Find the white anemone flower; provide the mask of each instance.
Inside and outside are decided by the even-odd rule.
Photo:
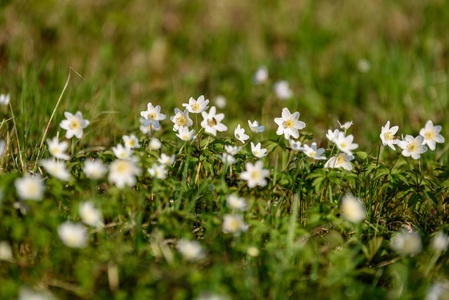
[[[52,159],[45,159],[41,161],[41,164],[46,170],[50,175],[63,181],[70,181],[71,177],[70,173],[67,169],[65,163],[61,161],[56,161]]]
[[[420,130],[420,135],[424,138],[423,145],[427,145],[432,151],[436,149],[436,143],[444,143],[445,141],[444,137],[440,134],[440,132],[442,128],[440,125],[434,126],[432,121],[428,120],[425,126],[425,127]]]
[[[354,156],[351,156],[344,153],[339,153],[328,160],[324,166],[326,168],[343,168],[349,171],[351,171],[353,167],[350,161],[354,159]]]
[[[107,171],[107,166],[103,163],[101,159],[97,159],[93,160],[87,159],[84,163],[83,170],[86,176],[87,177],[91,179],[96,180],[103,178]]]
[[[370,71],[371,67],[371,64],[369,60],[365,58],[361,58],[363,59],[359,59],[357,65],[358,70],[362,73],[366,73]]]
[[[261,125],[259,125],[258,121],[255,120],[253,123],[249,120],[248,119],[248,123],[250,130],[254,133],[260,133],[264,131],[265,130],[265,126]]]
[[[60,144],[57,137],[52,138],[54,139],[47,139],[48,149],[51,155],[56,158],[58,159],[65,160],[69,160],[70,156],[65,153],[63,153],[67,150],[68,146],[68,142],[63,140]]]
[[[175,135],[178,136],[181,140],[185,141],[189,141],[193,139],[195,134],[195,130],[193,130],[193,129],[189,131],[188,127],[183,127],[179,129],[177,134]]]
[[[287,140],[292,136],[294,138],[298,138],[299,134],[298,130],[300,130],[306,127],[305,123],[299,120],[300,113],[298,112],[291,114],[288,108],[284,108],[282,111],[282,118],[275,118],[274,120],[279,127],[276,132],[277,135],[284,135]]]
[[[160,127],[155,127],[154,125],[149,122],[148,122],[143,118],[139,118],[140,126],[139,128],[142,133],[147,135],[150,136],[151,136],[152,132],[157,131],[158,131],[162,128],[159,126]]]
[[[251,150],[254,156],[258,157],[259,158],[265,157],[267,154],[267,149],[263,148],[261,148],[261,143],[259,143],[256,145],[255,146],[253,142],[251,142]]]
[[[348,220],[353,223],[359,223],[362,221],[366,218],[366,212],[360,200],[352,195],[348,194],[344,196],[343,197],[341,201],[341,211],[343,216]]]
[[[398,126],[394,126],[390,128],[390,121],[387,121],[386,125],[381,128],[381,132],[380,137],[382,141],[383,146],[387,145],[394,150],[396,150],[395,146],[394,145],[398,143],[398,139],[395,138],[395,134],[396,134],[399,128]]]
[[[247,204],[245,199],[237,196],[238,195],[232,194],[227,197],[227,203],[230,208],[234,210],[243,211],[247,210]]]
[[[5,106],[9,104],[10,102],[10,95],[8,94],[4,95],[6,94],[0,94],[0,105]]]
[[[353,121],[347,122],[346,122],[343,124],[342,124],[338,121],[337,121],[340,126],[340,129],[343,129],[345,131],[349,129],[353,124]]]
[[[354,150],[358,148],[358,144],[357,143],[353,143],[354,138],[355,137],[351,134],[347,136],[346,137],[344,132],[340,132],[335,142],[335,143],[339,150],[349,155],[352,155],[352,150]]]
[[[149,149],[152,150],[156,150],[160,149],[162,145],[159,139],[154,137],[150,140],[149,145]]]
[[[88,237],[86,228],[80,223],[74,223],[67,221],[58,226],[58,234],[63,243],[67,246],[73,248],[85,248],[87,245]]]
[[[267,183],[266,176],[267,178],[270,172],[269,170],[263,168],[263,164],[262,161],[258,161],[254,164],[247,162],[245,165],[245,171],[240,174],[240,178],[243,180],[247,181],[247,184],[249,188],[253,188],[258,185],[262,187],[266,185]]]
[[[5,155],[6,151],[6,142],[2,139],[0,139],[0,158],[1,158]]]
[[[241,147],[237,146],[225,145],[224,148],[226,152],[232,155],[236,155],[241,149]]]
[[[56,298],[51,294],[45,291],[39,292],[25,286],[22,286],[19,290],[19,292],[17,300],[56,300]]]
[[[293,93],[289,87],[289,83],[286,81],[282,80],[277,82],[274,84],[274,91],[277,97],[282,100],[288,99],[292,97],[293,95]]]
[[[136,183],[136,176],[141,175],[141,170],[136,164],[133,160],[127,160],[117,159],[110,164],[109,169],[109,173],[108,178],[109,182],[115,184],[117,188],[121,189],[127,186],[133,187]]]
[[[16,179],[14,183],[15,187],[20,199],[25,200],[33,200],[38,201],[42,200],[45,188],[45,186],[41,176],[37,175],[32,176],[28,175],[25,175],[21,178]]]
[[[91,226],[96,227],[102,226],[103,222],[103,219],[102,214],[100,210],[96,209],[93,203],[89,201],[81,203],[80,202],[79,209],[79,214],[82,222],[86,224]]]
[[[243,232],[247,231],[248,227],[248,225],[244,222],[242,217],[241,215],[237,215],[225,214],[223,217],[222,231],[226,234],[231,233],[235,235],[239,235],[242,231]]]
[[[220,122],[224,119],[224,113],[216,114],[216,110],[215,106],[212,106],[209,111],[209,113],[205,112],[206,111],[202,112],[203,120],[201,123],[201,127],[205,128],[205,132],[213,135],[216,136],[217,132],[217,131],[222,132],[227,130],[229,128]]]
[[[14,260],[12,249],[8,241],[0,241],[0,260],[8,261],[13,262]]]
[[[222,160],[223,164],[227,165],[231,165],[235,163],[236,161],[235,157],[232,155],[227,153],[223,153],[219,158]]]
[[[289,144],[291,149],[292,147],[292,150],[299,152],[304,150],[305,149],[301,147],[301,143],[300,141],[296,141],[292,139],[289,139]]]
[[[188,115],[189,111],[186,109],[184,112],[177,108],[174,109],[175,115],[169,118],[174,124],[173,129],[174,131],[178,131],[180,128],[192,126],[193,124],[193,122]]]
[[[74,136],[79,139],[81,139],[83,135],[83,129],[87,127],[90,123],[88,120],[84,119],[81,112],[77,111],[75,115],[71,114],[71,113],[66,111],[64,114],[65,118],[66,116],[66,120],[61,121],[60,126],[63,129],[67,131],[65,136],[67,139],[71,139]]]
[[[159,163],[160,163],[164,165],[172,165],[175,159],[175,155],[174,154],[170,156],[166,155],[167,154],[162,153],[160,158],[158,159]]]
[[[189,103],[187,104],[182,104],[188,111],[188,112],[197,114],[201,113],[207,109],[208,107],[209,100],[205,99],[205,98],[202,94],[196,101],[192,96],[189,100]]]
[[[166,179],[167,175],[167,171],[165,165],[163,164],[157,165],[159,164],[155,164],[150,168],[148,168],[148,172],[151,176],[160,180],[162,180]]]
[[[186,261],[196,261],[200,260],[205,257],[205,252],[203,248],[199,242],[197,241],[190,241],[185,239],[181,239],[178,243],[178,250]]]
[[[435,234],[431,242],[431,246],[435,252],[442,252],[446,251],[449,245],[449,238],[447,234],[442,231],[439,231],[439,232]]]
[[[329,128],[327,135],[326,133],[326,138],[327,136],[328,140],[335,143],[339,135],[340,131],[337,129],[333,131],[330,129]]]
[[[242,129],[239,123],[238,125],[235,129],[234,134],[237,139],[243,143],[245,143],[245,141],[249,139],[249,137],[246,133],[245,135],[245,130],[243,127]]]
[[[304,144],[303,149],[304,154],[311,158],[315,159],[316,160],[325,160],[326,158],[326,157],[322,155],[325,151],[324,147],[319,149],[318,150],[317,145],[314,141],[311,146]]]
[[[422,247],[421,238],[420,234],[416,232],[409,232],[402,230],[393,235],[390,241],[391,248],[399,254],[403,256],[413,255],[419,253]]]
[[[125,135],[122,137],[124,142],[125,147],[132,149],[136,148],[140,148],[140,146],[138,138],[134,135],[129,135],[131,136]]]
[[[419,159],[421,155],[427,151],[427,147],[423,145],[424,138],[421,136],[417,136],[415,139],[414,137],[410,135],[406,135],[405,139],[403,140],[398,142],[398,146],[403,149],[402,154],[402,155],[406,157],[410,157],[410,156],[414,159]]]
[[[160,121],[165,120],[166,116],[165,115],[160,113],[161,108],[158,104],[155,108],[152,104],[153,103],[148,103],[147,108],[147,110],[140,113],[142,117],[143,117],[145,121],[142,126],[148,127],[146,126],[152,125],[156,128],[160,128],[159,120]]]
[[[133,152],[132,148],[125,147],[121,144],[117,144],[117,146],[116,147],[112,147],[112,150],[116,157],[120,159],[131,159]]]
[[[265,83],[268,79],[268,71],[266,67],[264,66],[262,66],[258,68],[258,69],[255,73],[253,77],[253,80],[255,84],[260,84]]]
[[[214,101],[216,106],[221,109],[222,109],[226,107],[227,101],[225,97],[220,95],[216,97]]]

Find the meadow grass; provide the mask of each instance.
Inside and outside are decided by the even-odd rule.
[[[449,6],[445,1],[417,2],[347,1],[339,3],[324,1],[142,1],[41,1],[32,3],[21,0],[1,3],[0,20],[0,93],[10,93],[11,105],[0,106],[0,138],[6,141],[7,152],[0,159],[0,239],[12,250],[12,257],[0,261],[0,299],[24,298],[24,287],[62,299],[112,298],[117,299],[281,299],[293,298],[330,299],[415,299],[449,292],[448,254],[432,247],[436,232],[448,230],[447,200],[449,171],[447,141],[415,160],[382,145],[379,135],[387,120],[400,127],[398,134],[417,136],[428,119],[442,126],[441,134],[447,139],[448,76],[447,59],[449,40],[445,30],[449,24]],[[327,129],[339,129],[338,122],[354,121],[347,134],[353,134],[359,146],[354,152],[353,170],[324,168],[326,161],[316,161],[293,149],[284,136],[276,135],[276,122],[284,107],[301,113],[300,119],[308,125],[299,131],[301,144],[319,143],[328,159],[339,151],[326,137]],[[213,104],[219,94],[227,98],[226,108],[218,109],[228,130],[214,136],[201,131],[196,141],[182,142],[172,129],[173,109],[203,94]],[[101,159],[108,167],[117,160],[112,149],[129,134],[137,135],[141,147],[135,150],[142,172],[133,186],[120,188],[106,177],[95,181],[87,178],[82,166],[91,158]],[[64,139],[65,130],[59,127],[65,112],[81,111],[89,123],[81,139],[68,139],[70,159],[65,165],[72,177],[68,183],[53,177],[42,167],[41,160],[51,158],[46,138]],[[89,200],[103,213],[102,226],[87,226],[88,240],[85,248],[70,248],[57,234],[63,222],[81,222],[80,204]],[[239,176],[248,168],[246,163],[260,160],[251,153],[250,140],[268,150],[268,156],[261,159],[269,173],[266,186],[250,188]],[[160,122],[162,129],[153,133],[162,143],[161,149],[150,150],[151,137],[140,132],[139,114],[150,101],[168,117]],[[46,179],[43,201],[20,201],[15,184],[25,173],[40,174]],[[341,200],[349,194],[359,197],[367,216],[360,222],[351,222],[342,214]],[[250,137],[230,167],[221,160],[226,145],[241,145],[232,132],[239,123]],[[162,153],[176,155],[165,179],[156,179],[146,170],[156,164]],[[404,231],[419,233],[422,250],[406,252],[417,247],[413,239],[399,251],[392,241]],[[225,215],[239,215],[248,227],[239,234],[225,233]],[[200,242],[201,258],[189,260],[179,244],[183,240]],[[288,80],[294,96],[280,101],[272,88],[277,80]],[[248,207],[243,213],[229,207],[228,198],[232,193],[244,198]],[[268,69],[269,80],[256,86],[252,76],[261,65]],[[266,127],[264,133],[250,133],[246,120],[257,120]],[[190,114],[197,134],[203,117]]]

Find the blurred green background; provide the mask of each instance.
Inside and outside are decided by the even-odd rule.
[[[24,1],[1,1],[0,26],[0,87],[2,93],[10,92],[24,152],[30,155],[30,150],[42,136],[42,129],[48,121],[69,73],[69,66],[82,75],[84,80],[73,73],[66,93],[50,129],[49,136],[55,135],[65,110],[80,111],[93,122],[84,141],[90,145],[108,145],[116,138],[131,131],[138,132],[138,115],[148,102],[161,105],[163,113],[170,117],[174,108],[201,94],[212,100],[218,95],[226,96],[228,104],[224,110],[230,135],[236,123],[247,124],[247,119],[259,119],[272,131],[276,127],[273,120],[285,106],[301,113],[301,119],[307,123],[307,130],[322,138],[327,129],[337,127],[337,121],[354,120],[352,132],[363,149],[369,150],[379,138],[380,128],[388,120],[400,126],[400,133],[417,135],[428,119],[443,125],[443,136],[447,129],[448,85],[449,1],[382,1],[378,0],[318,1],[297,0],[275,1],[142,1],[85,1]],[[271,85],[280,79],[288,80],[295,96],[286,102],[276,99]],[[261,65],[268,67],[270,81],[260,86],[253,85],[252,76]],[[170,132],[172,124],[168,119],[161,124]]]

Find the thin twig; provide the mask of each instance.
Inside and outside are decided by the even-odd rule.
[[[22,155],[21,151],[19,138],[17,130],[17,128],[15,120],[14,114],[11,103],[9,103],[10,108],[13,122],[15,134],[16,136],[18,149],[20,161],[22,169],[22,172],[25,172],[25,167],[23,162]]]

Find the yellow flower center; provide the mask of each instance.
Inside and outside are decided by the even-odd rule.
[[[344,142],[339,145],[343,148],[346,148],[347,147],[347,143],[345,142]]]
[[[416,142],[414,142],[410,143],[407,147],[407,149],[409,152],[413,152],[417,150],[418,146]]]
[[[125,152],[121,152],[120,155],[121,158],[125,158],[126,157],[126,153]]]
[[[208,125],[211,127],[213,127],[217,125],[218,123],[215,118],[212,118],[208,120]]]
[[[185,140],[189,140],[189,136],[188,135],[184,135],[183,138]]]
[[[292,128],[294,126],[294,122],[292,120],[288,120],[284,122],[284,127],[288,128]]]
[[[386,140],[393,140],[394,138],[394,137],[391,131],[390,131],[386,133],[385,134],[384,136]]]
[[[314,151],[311,151],[310,154],[310,156],[314,157],[318,154]]]
[[[29,193],[34,195],[35,194],[38,192],[38,188],[37,184],[33,183],[31,184],[29,184],[28,189],[28,191]]]
[[[195,103],[191,106],[194,111],[198,111],[200,109],[200,105],[197,103]]]
[[[135,145],[135,141],[134,140],[130,140],[128,143],[130,147],[134,147]]]
[[[230,231],[237,231],[240,227],[240,222],[236,217],[234,220],[233,218],[229,224],[229,227]]]
[[[69,127],[71,128],[69,129],[75,130],[81,127],[80,121],[77,119],[73,119],[70,123]]]
[[[433,140],[435,136],[434,132],[430,131],[428,132],[426,132],[425,137],[427,140]]]
[[[344,163],[344,159],[342,155],[340,155],[337,157],[337,161],[336,164],[339,165],[343,164]]]
[[[185,126],[187,122],[187,120],[185,116],[182,115],[178,117],[176,121],[176,124],[179,126]]]
[[[50,150],[51,153],[56,154],[60,153],[60,151],[59,147],[55,146],[53,147],[51,147]]]
[[[253,179],[259,179],[261,174],[260,171],[256,170],[255,170],[251,172],[250,177]]]
[[[129,166],[128,162],[124,161],[120,161],[117,165],[116,169],[118,173],[127,173],[129,169]]]
[[[152,113],[151,113],[148,115],[149,119],[155,119],[156,118],[156,114],[154,112]]]
[[[259,151],[257,150],[255,150],[254,153],[255,155],[259,155]]]

